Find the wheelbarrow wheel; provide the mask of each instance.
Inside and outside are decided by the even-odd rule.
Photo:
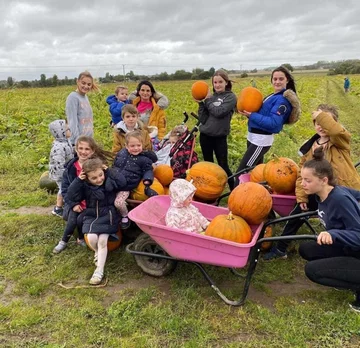
[[[137,265],[141,268],[143,272],[149,275],[156,277],[161,277],[169,274],[176,268],[177,262],[173,260],[163,259],[162,258],[134,255]],[[134,251],[146,252],[159,255],[169,255],[148,235],[143,233],[138,236],[134,243]]]

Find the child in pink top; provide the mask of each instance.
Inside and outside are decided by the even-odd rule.
[[[166,215],[165,220],[167,226],[191,232],[199,233],[205,230],[210,223],[199,211],[195,206],[191,204],[196,188],[192,183],[184,179],[176,179],[171,183],[169,188],[171,203]]]

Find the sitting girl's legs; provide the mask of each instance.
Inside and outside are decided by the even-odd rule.
[[[130,220],[128,218],[128,211],[126,203],[126,200],[129,196],[130,192],[128,191],[120,191],[119,193],[118,191],[114,204],[115,206],[119,211],[122,218],[120,225],[121,229],[125,229],[129,228],[130,224]]]
[[[109,234],[101,234],[99,235],[92,233],[88,235],[88,240],[90,245],[95,251],[95,258],[97,258],[97,266],[91,279],[89,284],[96,285],[100,284],[103,278],[105,265],[108,251],[107,245]]]

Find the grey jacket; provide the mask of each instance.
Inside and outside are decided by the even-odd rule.
[[[211,136],[224,136],[230,134],[230,124],[233,113],[234,113],[237,101],[236,95],[230,91],[226,91],[219,93],[215,93],[210,97],[199,103],[199,108],[198,112],[199,118],[201,122],[200,128],[200,132],[206,135]]]
[[[49,177],[53,180],[58,182],[62,180],[63,173],[65,169],[64,164],[74,157],[72,146],[66,137],[66,124],[65,120],[55,120],[49,124],[49,129],[51,133],[55,139],[52,145],[50,153],[49,162]]]

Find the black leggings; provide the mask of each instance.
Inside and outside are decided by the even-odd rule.
[[[243,156],[239,166],[236,172],[239,172],[244,169],[250,167],[263,163],[264,157],[264,155],[268,152],[271,147],[272,146],[259,146],[255,145],[248,141],[247,142],[247,149]],[[236,178],[236,187],[239,183],[239,180],[240,179]]]
[[[281,235],[282,236],[287,236],[296,235],[297,232],[304,223],[306,221],[302,219],[297,219],[295,220],[291,220],[287,222]],[[308,197],[308,201],[307,206],[309,211],[314,211],[318,209],[318,204],[315,198],[315,195],[309,195]],[[287,248],[291,241],[280,241],[279,243],[278,241],[277,249],[283,252],[285,252]],[[305,212],[301,209],[300,204],[297,203],[292,211],[291,210],[290,216],[298,214]]]
[[[300,255],[305,259],[309,261],[305,266],[305,274],[313,282],[326,286],[352,290],[359,294],[360,294],[360,252],[356,252],[348,250],[341,246],[331,245],[319,245],[314,241],[310,241],[301,244],[299,250]]]
[[[200,133],[200,144],[204,160],[210,162],[214,162],[213,152],[215,155],[219,166],[223,168],[228,176],[231,176],[232,174],[228,164],[228,153],[227,136],[222,136],[216,137],[210,136]],[[234,185],[234,179],[229,179],[228,182],[230,189],[233,189]]]
[[[69,241],[75,230],[77,227],[78,234],[78,238],[80,239],[84,239],[84,235],[82,232],[83,219],[85,214],[85,210],[80,213],[74,212],[73,210],[69,210],[69,215],[68,213],[67,221],[62,239],[62,241],[66,242],[67,243]]]

